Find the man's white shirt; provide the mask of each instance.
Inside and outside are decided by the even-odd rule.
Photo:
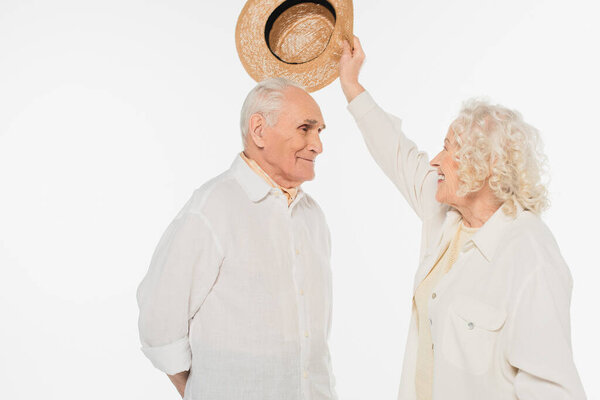
[[[327,342],[331,323],[330,235],[323,213],[315,201],[300,189],[294,201],[288,206],[285,196],[252,171],[238,155],[229,170],[199,188],[169,226],[157,246],[148,273],[138,288],[139,326],[143,352],[157,368],[171,375],[191,368],[184,399],[310,400],[335,399],[334,382]]]

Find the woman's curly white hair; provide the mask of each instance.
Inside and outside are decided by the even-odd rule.
[[[498,105],[492,105],[481,99],[472,99],[465,102],[458,116],[451,125],[459,147],[455,157],[458,164],[458,175],[461,181],[457,194],[461,196],[480,190],[486,182],[500,202],[504,203],[503,210],[505,214],[515,216],[517,201],[525,209],[538,214],[548,207],[547,188],[543,181],[545,174],[546,157],[542,150],[542,144],[538,130],[524,121],[520,113]]]

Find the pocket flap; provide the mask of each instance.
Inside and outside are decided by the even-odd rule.
[[[477,327],[492,331],[500,329],[503,325],[507,315],[505,311],[489,305],[471,297],[461,295],[452,303],[452,311],[462,319],[463,319],[469,328]]]

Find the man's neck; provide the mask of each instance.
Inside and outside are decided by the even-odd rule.
[[[264,158],[257,154],[246,149],[242,152],[248,159],[254,161],[270,179],[274,182],[279,186],[286,189],[290,189],[297,188],[300,184],[299,182],[295,182],[289,181],[282,177],[277,168],[268,163]]]

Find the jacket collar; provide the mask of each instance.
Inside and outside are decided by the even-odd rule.
[[[502,210],[503,204],[473,236],[470,240],[473,244],[480,252],[488,262],[491,261],[498,247],[502,242],[500,239],[502,234],[517,217],[524,212],[523,207],[516,201],[516,216],[514,217],[506,215]]]

